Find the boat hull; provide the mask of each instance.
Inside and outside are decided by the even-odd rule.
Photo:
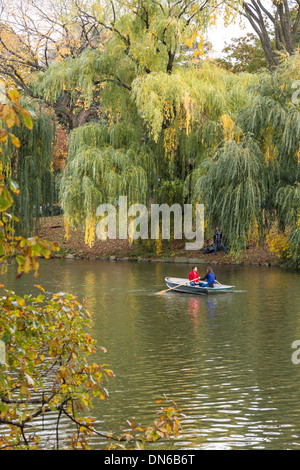
[[[213,294],[232,293],[234,290],[234,286],[225,285],[221,284],[216,284],[215,287],[209,288],[211,287],[207,287],[191,286],[190,281],[185,279],[177,278],[165,277],[165,281],[168,287],[169,288],[173,288],[173,291],[184,293],[194,294],[199,295],[209,295]],[[185,282],[186,282],[186,285],[180,285]]]

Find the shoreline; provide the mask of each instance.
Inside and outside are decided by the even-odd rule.
[[[85,244],[84,237],[84,233],[80,230],[70,232],[70,238],[66,240],[63,216],[44,217],[42,221],[39,236],[44,239],[57,243],[60,248],[60,252],[51,254],[51,258],[69,259],[98,260],[138,262],[174,263],[195,264],[228,265],[276,266],[281,267],[282,265],[276,256],[269,251],[266,246],[259,247],[254,244],[250,245],[237,258],[218,250],[217,255],[213,253],[204,254],[204,247],[200,251],[185,251],[183,242],[177,240],[173,241],[172,245],[163,246],[159,254],[150,251],[154,247],[146,244],[138,243],[130,244],[129,240],[108,240],[104,241],[96,240],[92,248]]]
[[[211,261],[205,260],[201,258],[192,258],[178,257],[173,259],[155,258],[148,258],[122,257],[118,257],[113,255],[109,257],[80,257],[75,254],[69,254],[65,256],[54,255],[50,257],[52,259],[77,260],[86,261],[99,261],[122,262],[158,263],[173,264],[189,264],[200,265],[204,264],[206,265],[237,266],[250,266],[279,267],[283,268],[284,266],[278,262],[257,262],[231,261],[226,262],[218,261]]]

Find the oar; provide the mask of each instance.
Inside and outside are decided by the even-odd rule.
[[[199,276],[198,278],[193,280],[194,281],[190,281],[188,280],[181,284],[177,285],[172,288],[169,288],[169,289],[158,292],[156,293],[160,295],[172,290],[178,287],[188,283],[190,282],[194,282],[195,280],[199,280]]]

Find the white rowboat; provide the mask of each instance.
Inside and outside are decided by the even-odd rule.
[[[179,278],[165,277],[165,281],[168,287],[174,291],[185,293],[196,294],[209,294],[232,293],[235,286],[226,285],[222,284],[215,284],[214,287],[209,287],[191,286],[189,279]]]

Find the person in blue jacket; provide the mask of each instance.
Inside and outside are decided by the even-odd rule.
[[[207,269],[207,274],[202,278],[200,278],[199,283],[199,286],[204,287],[214,287],[214,286],[216,282],[215,274],[213,271],[212,267],[208,266]],[[207,281],[205,282],[200,282],[201,281]]]
[[[218,245],[220,245],[220,246],[225,253],[227,254],[227,251],[222,241],[222,234],[219,229],[219,227],[216,227],[216,229],[214,237],[214,251],[216,256],[217,252]]]

